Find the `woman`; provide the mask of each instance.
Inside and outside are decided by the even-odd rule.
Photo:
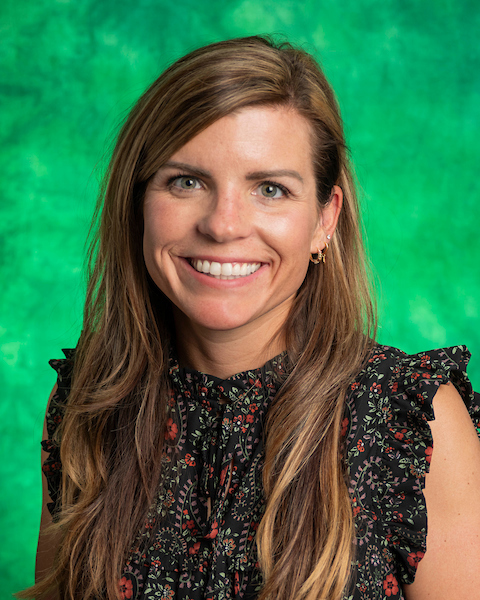
[[[413,356],[374,343],[374,321],[360,233],[358,209],[337,106],[332,90],[313,59],[302,51],[255,37],[218,43],[193,52],[170,67],[139,100],[120,133],[103,190],[98,235],[93,246],[83,331],[76,350],[52,365],[60,375],[47,410],[44,472],[48,480],[41,532],[54,515],[55,524],[40,537],[37,565],[39,582],[31,595],[40,598],[256,598],[295,599],[475,597],[479,585],[480,447],[467,407],[477,425],[480,412],[464,372],[469,354],[461,347]],[[426,555],[426,507],[429,521]]]

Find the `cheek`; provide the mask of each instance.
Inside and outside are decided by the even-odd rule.
[[[290,258],[295,261],[303,260],[308,261],[310,254],[317,222],[317,215],[299,212],[301,213],[293,213],[274,220],[273,222],[269,220],[266,225],[265,231],[269,234],[279,253],[285,258]]]
[[[144,211],[144,232],[143,241],[144,253],[160,249],[171,241],[172,234],[177,230],[177,225],[173,220],[175,211],[169,210],[168,204],[158,202],[158,201],[145,202]]]
[[[148,273],[154,282],[158,285],[159,283],[158,268],[156,264],[155,257],[154,245],[148,236],[146,231],[143,238],[143,256],[146,269]]]
[[[161,259],[161,250],[165,243],[165,233],[161,225],[163,220],[160,220],[155,212],[147,208],[144,212],[143,254],[146,267],[153,280],[158,284],[158,272],[161,271],[161,264],[158,264]]]
[[[145,235],[151,241],[158,245],[165,245],[174,241],[176,242],[188,235],[194,229],[195,225],[196,214],[190,203],[184,202],[178,202],[159,196],[147,198],[144,207],[143,215],[144,219],[144,229]]]
[[[148,268],[149,264],[155,253],[155,249],[157,242],[158,231],[152,226],[152,222],[150,220],[144,222],[143,246],[143,250],[144,258]]]

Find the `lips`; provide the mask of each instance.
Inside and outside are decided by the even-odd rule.
[[[261,263],[257,262],[252,263],[228,262],[223,263],[199,259],[191,259],[190,263],[195,270],[218,279],[223,279],[230,280],[248,276],[256,272],[261,267]]]

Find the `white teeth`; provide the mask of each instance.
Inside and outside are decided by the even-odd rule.
[[[256,272],[260,267],[262,263],[227,263],[211,262],[207,260],[193,259],[191,262],[192,266],[199,272],[207,274],[220,279],[233,279],[250,275]]]
[[[224,276],[231,276],[233,271],[233,267],[231,263],[223,263],[221,266],[221,275]]]
[[[210,266],[210,274],[216,276],[217,276],[221,275],[222,267],[222,266],[220,263],[216,262],[212,262]]]

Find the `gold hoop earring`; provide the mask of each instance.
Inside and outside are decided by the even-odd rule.
[[[319,264],[321,262],[325,263],[326,252],[328,249],[328,244],[326,241],[323,251],[317,248],[317,252],[315,253],[310,254],[310,261],[315,264]]]

